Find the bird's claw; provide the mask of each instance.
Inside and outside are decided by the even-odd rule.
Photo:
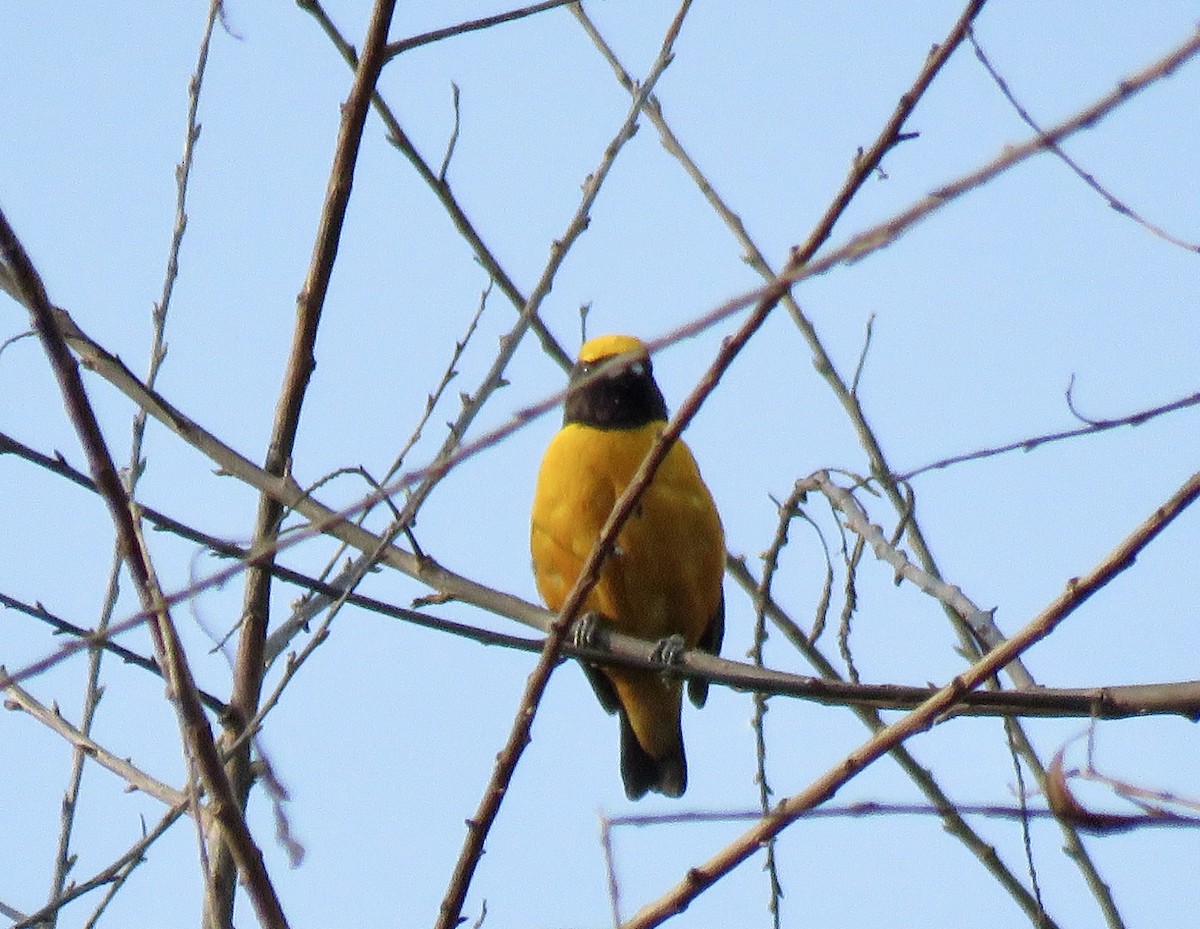
[[[587,611],[576,619],[572,626],[570,638],[573,646],[579,648],[593,647],[600,620],[600,615],[593,611]]]
[[[687,649],[687,644],[681,634],[674,634],[658,641],[655,646],[652,656],[653,660],[666,666],[679,665]]]

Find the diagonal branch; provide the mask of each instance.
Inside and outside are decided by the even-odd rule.
[[[270,929],[284,929],[287,923],[259,852],[233,797],[232,788],[226,776],[170,614],[156,582],[148,555],[141,543],[133,511],[87,397],[78,367],[57,324],[56,314],[40,278],[5,215],[0,210],[0,251],[7,274],[31,313],[35,327],[63,393],[65,406],[80,438],[93,476],[114,521],[118,542],[135,585],[144,611],[153,618],[150,628],[159,662],[166,672],[187,750],[198,768],[204,786],[211,799],[218,822],[261,922]]]
[[[327,192],[307,277],[297,299],[297,315],[283,388],[277,407],[264,470],[280,477],[288,472],[307,386],[315,365],[315,341],[350,196],[354,170],[370,100],[383,62],[383,50],[395,0],[379,0],[372,15],[364,51],[351,92],[342,109],[343,115]],[[264,568],[249,569],[244,607],[244,624],[239,647],[232,704],[246,718],[252,715],[261,686],[263,646],[268,612],[269,574]],[[284,507],[276,497],[263,494],[254,531],[255,548],[267,547],[276,535]],[[269,551],[260,556],[266,561],[273,557]]]
[[[6,697],[6,709],[21,709],[63,738],[82,753],[127,782],[131,786],[169,806],[180,805],[186,807],[191,801],[187,795],[148,774],[128,760],[118,757],[93,740],[88,734],[70,723],[55,709],[47,707],[17,684],[3,682],[5,672],[0,665],[0,684]],[[57,887],[54,896],[61,895],[62,887]]]
[[[421,155],[382,96],[377,91],[372,98],[372,103],[386,128],[388,141],[401,152],[438,198],[458,232],[470,246],[481,266],[519,312],[530,301],[503,268],[495,254],[487,245],[455,197],[442,171],[435,170]],[[312,15],[351,69],[357,67],[358,59],[356,51],[340,32],[318,0],[298,0],[298,6]],[[571,368],[572,360],[538,316],[534,315],[531,324],[546,354],[565,370]]]
[[[557,7],[577,2],[577,0],[542,0],[542,2],[481,18],[434,30],[391,43],[386,48],[385,52],[387,61],[414,48],[471,32],[518,20]]]
[[[315,341],[348,207],[361,139],[374,88],[385,59],[384,50],[396,0],[377,0],[371,15],[363,52],[342,116],[335,152],[308,273],[298,297],[293,339],[264,464],[266,472],[282,476],[288,473],[306,391],[315,363]],[[269,615],[271,574],[268,568],[285,508],[274,495],[261,495],[253,533],[254,547],[263,551],[261,559],[248,567],[228,726],[235,741],[241,734],[241,727],[256,714],[265,667],[264,651]],[[216,912],[205,914],[205,925],[224,928],[232,922],[235,877],[231,851],[218,841],[213,850],[211,868]],[[252,781],[248,743],[230,759],[228,769],[239,810],[244,807]]]
[[[896,481],[905,482],[925,473],[963,463],[993,457],[1015,451],[1030,451],[1042,445],[1098,433],[1127,426],[1137,426],[1157,417],[1200,405],[1200,391],[1179,399],[1121,417],[1087,421],[1084,426],[1032,436],[1004,444],[949,456],[904,472],[892,475]]]
[[[890,726],[886,727],[799,793],[782,801],[772,812],[725,849],[702,864],[689,870],[684,880],[625,924],[624,929],[649,929],[685,908],[697,895],[757,852],[764,844],[807,811],[831,798],[846,782],[913,735],[929,729],[968,692],[980,686],[1004,666],[1046,636],[1098,591],[1135,562],[1140,552],[1200,496],[1200,471],[1194,474],[1090,572],[1067,583],[1066,589],[1016,634],[945,685],[919,707]]]
[[[187,811],[187,800],[171,808],[156,825],[128,850],[108,866],[90,878],[71,885],[47,905],[10,925],[7,929],[42,929],[67,904],[92,891],[123,881],[134,868],[143,861],[146,850],[166,832]]]
[[[1105,201],[1109,207],[1119,214],[1127,217],[1157,237],[1171,244],[1193,253],[1200,253],[1200,245],[1176,236],[1142,216],[1113,194],[1058,145],[1052,145],[1051,151],[1082,181]],[[1016,97],[1006,79],[997,71],[972,30],[967,34],[976,57],[1023,122],[1034,131],[1040,133],[1043,129]]]

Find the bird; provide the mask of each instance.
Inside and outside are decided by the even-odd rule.
[[[631,335],[602,335],[584,343],[571,372],[562,425],[546,449],[537,476],[531,515],[531,549],[534,577],[540,595],[551,610],[560,611],[614,505],[666,425],[668,411],[644,343]],[[682,645],[718,655],[724,632],[724,534],[718,511],[688,445],[676,439],[618,535],[580,611],[622,633],[658,643],[663,654],[676,653]],[[670,797],[682,797],[687,785],[687,767],[681,728],[682,687],[679,678],[654,671],[583,663],[583,668],[604,711],[620,716],[620,771],[627,798],[635,801],[651,791]],[[688,680],[689,698],[699,708],[707,700],[707,681]]]

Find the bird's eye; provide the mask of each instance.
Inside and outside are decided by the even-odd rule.
[[[647,373],[647,364],[641,361],[637,361],[630,364],[627,369],[628,373],[636,377],[644,377]]]

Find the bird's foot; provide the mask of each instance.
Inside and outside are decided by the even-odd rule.
[[[674,634],[658,641],[655,646],[652,656],[653,660],[666,666],[679,665],[687,649],[687,644],[682,635]]]
[[[594,647],[596,635],[602,619],[601,615],[593,611],[587,611],[577,618],[572,625],[570,639],[572,645],[578,648]]]

